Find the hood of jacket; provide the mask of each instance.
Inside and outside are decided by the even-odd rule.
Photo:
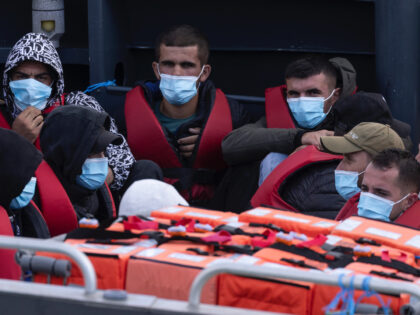
[[[89,108],[71,105],[66,105],[54,109],[47,117],[41,130],[40,137],[40,143],[44,158],[52,168],[69,195],[70,199],[75,200],[92,192],[76,184],[76,176],[81,174],[83,164],[92,150],[97,139],[103,128],[109,131],[110,123],[110,117],[105,113],[99,112]]]
[[[34,175],[35,171],[42,161],[42,154],[36,149],[34,145],[13,131],[0,128],[0,183],[0,205],[4,207],[7,211],[9,207],[11,200],[21,194],[25,186]]]
[[[357,87],[356,78],[356,71],[352,64],[345,58],[340,57],[330,58],[329,60],[331,64],[335,67],[338,73],[338,78],[337,82],[341,87],[341,93],[340,98],[342,98],[351,95],[355,92]]]
[[[10,71],[24,61],[37,61],[45,64],[55,71],[56,77],[53,83],[51,95],[46,106],[52,105],[55,101],[64,91],[64,86],[63,69],[60,58],[53,44],[46,35],[39,33],[28,33],[16,42],[16,43],[11,50],[6,61],[3,76],[3,96],[7,106],[14,118],[21,112],[14,105],[14,97],[12,92],[9,87],[10,75]]]

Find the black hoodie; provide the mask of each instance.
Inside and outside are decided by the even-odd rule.
[[[20,195],[26,185],[34,175],[35,171],[38,167],[42,160],[42,154],[28,141],[19,135],[12,131],[0,128],[0,188],[0,205],[8,211],[11,200]]]
[[[98,198],[95,192],[87,189],[76,184],[76,177],[82,173],[82,166],[90,153],[100,133],[104,128],[108,131],[110,123],[110,119],[108,115],[91,109],[68,105],[57,108],[50,113],[46,119],[40,134],[40,140],[41,148],[44,154],[44,158],[51,167],[62,184],[74,206],[79,217],[92,215],[97,216],[97,212],[99,208]]]

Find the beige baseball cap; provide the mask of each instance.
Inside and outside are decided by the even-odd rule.
[[[343,154],[357,152],[362,150],[367,152],[371,155],[374,156],[386,149],[392,148],[405,149],[403,142],[399,135],[387,125],[370,122],[362,122],[357,125],[351,130],[343,136],[329,136],[321,137],[321,142],[324,148],[330,152],[338,154]]]

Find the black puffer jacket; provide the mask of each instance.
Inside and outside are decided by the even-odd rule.
[[[336,161],[320,162],[308,165],[300,169],[296,172],[288,177],[281,185],[279,189],[279,195],[288,203],[302,212],[311,215],[334,219],[338,212],[346,202],[336,191],[335,184],[334,171],[340,161]]]

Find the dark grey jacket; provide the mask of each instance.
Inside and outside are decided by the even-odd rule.
[[[223,156],[226,162],[230,165],[245,163],[260,160],[270,152],[276,152],[289,154],[297,147],[301,145],[301,137],[306,130],[297,128],[295,129],[267,128],[266,118],[263,117],[255,123],[246,125],[238,129],[234,130],[226,136],[222,143]],[[356,71],[347,59],[341,58],[334,58],[329,60],[337,69],[342,78],[338,78],[342,86],[342,92],[340,99],[352,94],[356,87]],[[310,131],[325,129],[330,130],[334,130],[334,114],[331,110],[324,121]]]

